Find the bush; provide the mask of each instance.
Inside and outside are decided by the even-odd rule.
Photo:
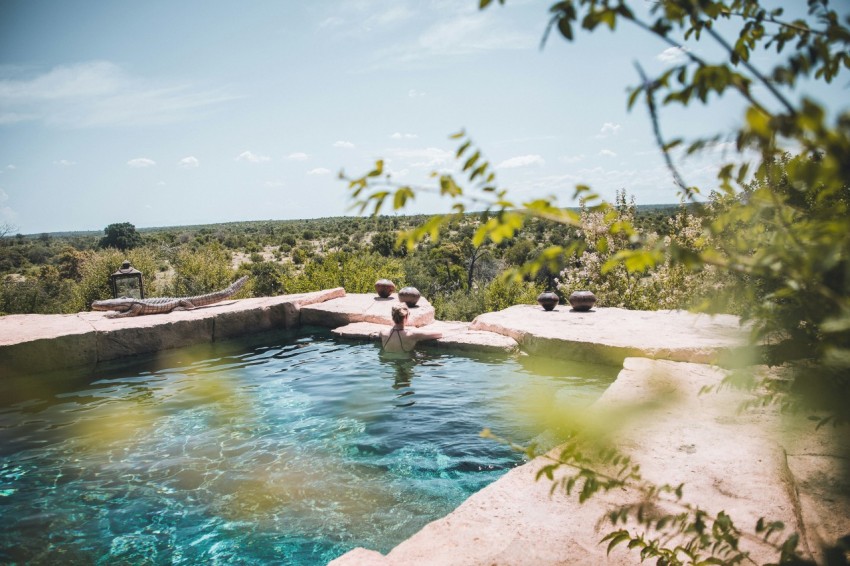
[[[274,296],[288,293],[288,285],[291,278],[288,270],[281,264],[270,262],[259,262],[244,267],[250,274],[249,282],[251,295],[257,297]]]
[[[402,280],[403,272],[401,261],[393,258],[385,258],[376,254],[351,254],[343,252],[332,252],[321,258],[314,258],[306,263],[302,273],[291,282],[291,292],[306,292],[338,287],[342,287],[351,293],[374,293],[374,284],[378,279],[389,278],[399,285]]]
[[[230,253],[217,243],[201,247],[195,251],[184,249],[180,250],[173,262],[175,276],[171,292],[172,296],[188,296],[204,294],[220,290],[228,286],[233,280],[234,271],[231,266]]]

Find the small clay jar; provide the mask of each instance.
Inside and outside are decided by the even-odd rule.
[[[540,305],[545,311],[552,311],[559,303],[559,298],[557,294],[551,291],[547,291],[542,293],[537,297],[537,301]]]
[[[597,300],[596,296],[591,291],[583,290],[573,292],[569,297],[568,300],[574,311],[584,312],[589,311],[595,304]]]
[[[421,296],[420,291],[413,287],[403,287],[398,293],[398,299],[409,307],[415,307]]]
[[[382,298],[388,298],[395,290],[395,284],[391,281],[387,279],[379,279],[375,284],[375,289],[377,294]]]

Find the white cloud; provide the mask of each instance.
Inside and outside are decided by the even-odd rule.
[[[687,48],[675,47],[671,47],[666,49],[656,56],[657,60],[667,63],[678,64],[684,62],[687,58]]]
[[[0,189],[0,203],[2,203],[6,202],[9,198],[7,193],[1,188]]]
[[[422,97],[426,96],[426,93],[415,89],[410,89],[408,92],[408,96],[411,98],[415,98]]]
[[[568,156],[564,156],[558,159],[562,162],[568,164],[572,164],[577,163],[583,161],[586,157],[583,153],[578,155]]]
[[[506,29],[497,22],[497,18],[490,13],[472,12],[464,15],[455,15],[436,24],[425,30],[417,39],[418,47],[433,54],[465,54],[495,50],[527,49],[536,47],[540,39],[534,34]]]
[[[408,166],[416,168],[431,168],[445,165],[453,161],[455,156],[454,152],[445,150],[438,148],[431,147],[420,149],[389,149],[384,153],[389,157],[406,161]]]
[[[342,148],[346,148],[350,149],[355,147],[355,144],[349,141],[345,141],[342,140],[334,142],[333,147]]]
[[[600,157],[601,156],[611,157],[615,157],[618,155],[613,151],[608,149],[604,149],[599,152]]]
[[[288,160],[301,161],[307,160],[309,157],[309,155],[303,152],[296,152],[289,154],[287,157]]]
[[[6,167],[7,170],[15,170],[17,167],[13,164],[8,164]]]
[[[24,78],[11,75],[12,67],[0,67],[0,106],[5,110],[0,116],[0,123],[12,123],[28,121],[42,121],[46,124],[80,128],[88,127],[142,125],[174,123],[191,117],[201,110],[238,97],[222,90],[200,90],[188,83],[179,83],[131,76],[116,64],[106,61],[93,61],[58,67]]]
[[[596,138],[605,138],[609,136],[618,134],[621,128],[620,124],[609,122],[605,122],[601,128],[599,134],[597,134]]]
[[[324,168],[316,168],[307,172],[308,175],[327,175],[331,173],[330,169]]]
[[[200,165],[199,161],[196,157],[192,156],[188,156],[178,161],[178,166],[184,168],[196,168]]]
[[[255,154],[248,149],[240,154],[235,158],[238,161],[243,161],[251,163],[257,163],[266,162],[271,159],[267,156]]]
[[[507,159],[496,166],[496,168],[503,169],[524,167],[534,165],[543,165],[545,162],[541,155],[534,154],[528,154],[530,155],[517,156]]]
[[[77,164],[75,163],[77,162],[64,159],[60,159],[62,160],[54,161],[53,164],[58,166],[67,167],[72,166]]]
[[[157,165],[155,161],[151,159],[142,157],[143,158],[135,158],[128,161],[127,165],[134,168],[144,168],[153,166]]]
[[[396,132],[389,136],[393,139],[417,139],[418,135],[417,134]]]
[[[386,172],[390,178],[397,179],[403,178],[409,175],[410,171],[408,168],[403,168],[399,170],[391,169]]]

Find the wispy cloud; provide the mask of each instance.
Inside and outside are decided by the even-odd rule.
[[[391,135],[390,134],[390,138],[399,140],[402,139],[417,139],[418,135],[417,134],[396,132]]]
[[[252,163],[257,163],[266,162],[270,160],[268,156],[256,154],[248,150],[246,150],[238,155],[235,159],[238,161],[242,161]]]
[[[677,47],[670,47],[660,53],[655,57],[661,62],[675,64],[683,63],[687,58],[687,48]]]
[[[199,167],[200,163],[196,157],[192,156],[188,156],[178,161],[178,166],[182,168],[195,168]]]
[[[411,98],[417,98],[426,96],[426,93],[422,91],[419,91],[415,89],[410,89],[408,92],[408,97]]]
[[[341,140],[333,143],[333,147],[340,148],[345,148],[350,149],[355,147],[355,144],[349,141],[345,141]]]
[[[264,184],[265,187],[270,188],[279,188],[285,186],[285,182],[280,180],[274,180],[272,181],[266,181]]]
[[[143,157],[135,158],[127,161],[127,165],[133,168],[142,168],[151,167],[156,165],[155,161],[149,158]]]
[[[76,162],[71,160],[61,159],[62,160],[54,161],[53,164],[55,165],[63,167],[68,167],[76,165]]]
[[[502,169],[525,167],[535,165],[537,166],[545,164],[545,162],[541,155],[531,154],[527,155],[513,157],[499,163],[495,168]]]
[[[414,168],[432,168],[444,166],[452,162],[455,156],[454,152],[432,147],[427,148],[413,149],[390,149],[385,152],[388,157],[397,160],[402,161],[408,166]]]
[[[621,128],[620,124],[609,122],[605,122],[596,136],[596,138],[602,139],[614,135],[618,134]]]
[[[329,169],[325,168],[316,168],[307,172],[308,175],[319,176],[324,175],[328,175],[332,172]]]
[[[422,31],[416,36],[397,41],[384,41],[385,48],[373,50],[374,60],[367,70],[428,65],[441,61],[448,57],[467,57],[494,51],[529,50],[536,49],[539,43],[539,36],[536,31],[522,29],[507,13],[510,9],[482,11],[469,7],[465,3],[445,2],[438,11],[423,11],[416,14],[417,24]],[[419,93],[414,88],[409,93]]]
[[[602,149],[599,153],[600,156],[611,157],[616,157],[617,155],[618,154],[613,151],[608,149]]]
[[[586,159],[586,156],[583,154],[577,154],[579,155],[564,156],[558,159],[559,161],[567,164],[571,164],[578,163]]]
[[[287,157],[288,160],[300,161],[304,161],[308,159],[309,155],[307,153],[301,152],[296,152],[289,154]]]
[[[8,68],[0,68],[0,125],[28,121],[41,121],[49,125],[76,128],[160,124],[178,122],[195,116],[201,111],[237,97],[224,89],[204,90],[191,84],[132,76],[116,64],[106,61],[92,61],[63,66],[22,77],[19,69],[14,77]]]

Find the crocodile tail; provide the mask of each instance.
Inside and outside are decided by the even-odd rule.
[[[239,291],[245,284],[248,279],[248,276],[243,276],[235,281],[228,287],[226,291],[232,295]]]

